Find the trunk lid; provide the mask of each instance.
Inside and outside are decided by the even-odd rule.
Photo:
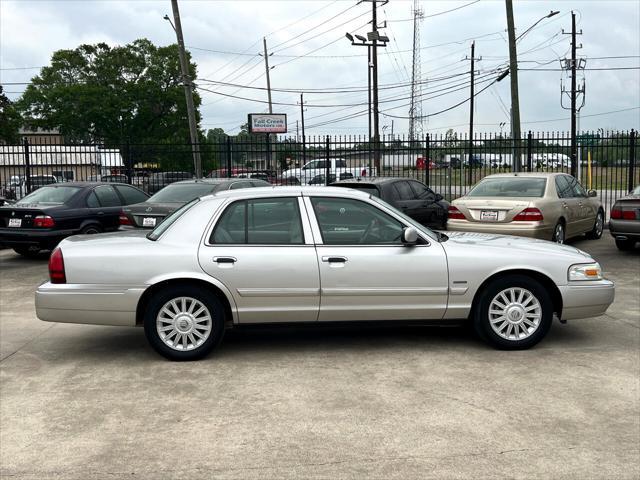
[[[473,198],[465,197],[454,201],[453,205],[457,207],[465,216],[470,222],[495,223],[506,223],[511,222],[516,215],[533,204],[527,199],[503,199],[491,197],[479,197]]]
[[[53,214],[55,211],[55,207],[43,208],[38,208],[37,204],[30,205],[18,206],[17,205],[7,206],[0,208],[0,228],[14,228],[18,229],[33,228],[33,221],[36,216],[43,215],[50,215],[55,218]]]
[[[136,227],[147,228],[153,228],[163,220],[169,214],[183,206],[183,203],[150,203],[145,202],[138,204],[129,206],[124,208],[124,211],[130,215],[133,220]]]

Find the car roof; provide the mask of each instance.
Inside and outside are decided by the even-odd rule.
[[[177,182],[174,182],[168,185],[185,184],[206,184],[217,185],[229,183],[233,183],[241,181],[251,182],[258,181],[263,181],[259,179],[239,178],[207,178],[199,179],[185,180]],[[264,183],[267,184],[267,182]]]
[[[517,172],[513,173],[502,173],[489,175],[483,178],[493,178],[510,177],[514,178],[517,177],[542,178],[546,178],[553,177],[561,175],[571,175],[564,172]]]
[[[372,184],[378,185],[380,184],[391,183],[399,181],[413,180],[418,181],[417,179],[404,177],[361,177],[357,178],[345,179],[333,182],[333,184]]]
[[[86,187],[104,185],[114,185],[129,186],[135,188],[137,187],[125,183],[119,182],[111,182],[89,181],[74,181],[72,182],[57,182],[46,185],[46,186],[57,187],[71,186],[74,187]]]
[[[358,190],[321,186],[323,187],[307,186],[271,186],[269,187],[260,187],[222,191],[214,194],[201,197],[202,200],[211,200],[223,198],[261,198],[267,196],[303,196],[326,195],[338,197],[369,198],[369,194]]]

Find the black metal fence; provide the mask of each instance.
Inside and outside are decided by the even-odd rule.
[[[371,176],[398,176],[418,179],[446,198],[452,199],[462,195],[476,182],[490,174],[515,171],[562,171],[576,175],[587,189],[596,189],[605,204],[610,204],[640,183],[640,170],[638,166],[637,131],[610,131],[584,132],[579,135],[578,158],[571,163],[569,135],[562,133],[529,133],[518,142],[498,134],[478,135],[471,141],[464,135],[450,134],[442,135],[428,134],[416,140],[400,136],[386,136],[376,145],[365,137],[353,136],[280,137],[263,135],[223,136],[201,143],[198,147],[204,176],[260,178],[274,184],[311,184],[322,185],[341,179]],[[169,182],[192,177],[194,170],[192,144],[139,144],[132,141],[115,146],[92,144],[68,144],[58,135],[39,135],[24,138],[19,145],[0,145],[0,195],[10,199],[18,199],[42,185],[55,182],[84,180],[125,181],[152,192]]]

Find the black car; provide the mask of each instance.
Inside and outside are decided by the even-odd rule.
[[[162,189],[166,186],[175,182],[186,180],[193,179],[194,175],[188,172],[180,171],[174,171],[170,172],[156,172],[143,179],[142,188],[143,190],[151,195]]]
[[[413,179],[390,177],[371,177],[369,178],[360,178],[356,180],[343,180],[331,184],[331,186],[352,188],[364,191],[380,198],[420,223],[433,229],[445,229],[449,204],[440,194],[437,194],[423,183]]]
[[[14,205],[0,207],[0,245],[11,247],[18,253],[25,256],[36,256],[40,250],[51,250],[63,239],[74,234],[92,234],[117,230],[119,226],[119,216],[123,206],[141,202],[149,196],[131,185],[112,183],[108,184],[92,182],[66,182],[44,186],[21,199]]]
[[[153,228],[168,215],[190,201],[198,197],[225,190],[245,188],[271,186],[268,182],[257,179],[232,178],[228,179],[207,178],[198,180],[191,180],[173,183],[167,186],[143,202],[124,208],[120,217],[120,225],[124,228],[130,227]]]

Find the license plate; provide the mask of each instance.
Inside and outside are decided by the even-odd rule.
[[[483,210],[480,217],[481,221],[498,221],[498,211],[487,211]]]
[[[21,227],[22,219],[12,218],[10,219],[9,220],[8,227]]]
[[[146,217],[144,218],[143,219],[143,227],[155,227],[156,223],[156,218],[152,217]]]

